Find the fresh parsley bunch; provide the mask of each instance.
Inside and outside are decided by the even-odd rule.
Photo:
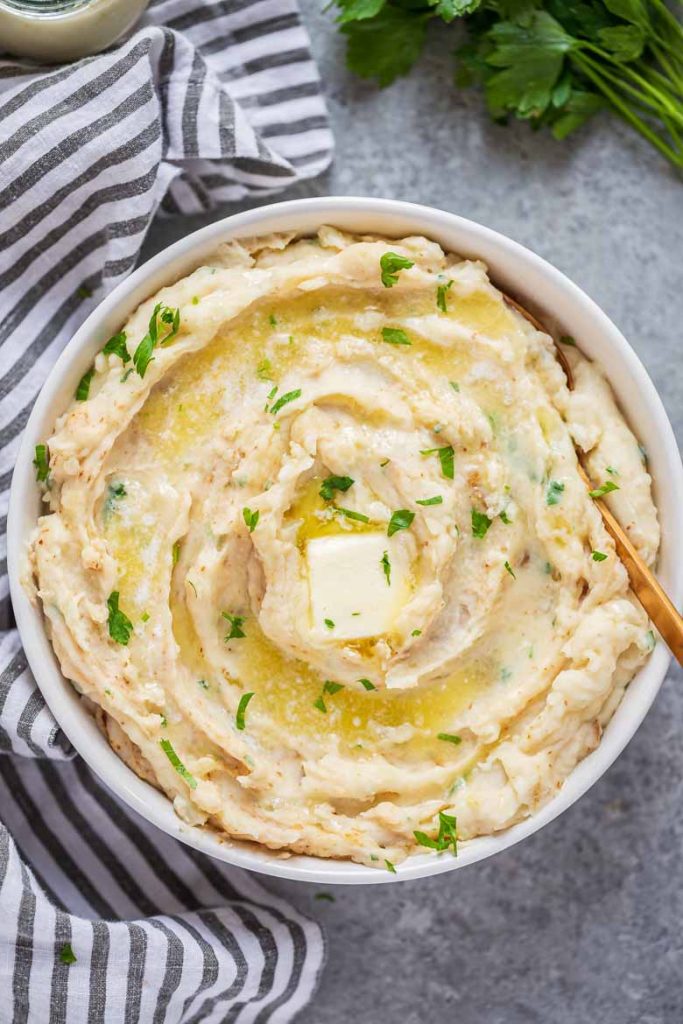
[[[375,78],[382,87],[409,72],[424,48],[428,24],[436,18],[448,24],[458,19],[465,24],[468,40],[456,50],[456,85],[479,84],[483,88],[489,112],[496,121],[505,122],[510,115],[550,129],[556,138],[562,139],[605,106],[620,115],[676,167],[683,167],[683,25],[663,0],[333,0],[340,10],[337,20],[347,40],[347,64],[360,77]]]

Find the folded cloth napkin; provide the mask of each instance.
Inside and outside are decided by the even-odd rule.
[[[318,76],[294,0],[160,0],[150,8],[137,31],[114,49],[68,66],[46,67],[0,59],[0,559],[0,598],[6,630],[0,634],[0,973],[0,1021],[78,1024],[82,1022],[281,1022],[290,1020],[312,994],[324,951],[319,928],[242,872],[226,867],[161,834],[116,800],[74,755],[34,684],[11,619],[8,598],[5,530],[9,485],[20,436],[36,396],[63,346],[98,300],[134,267],[149,223],[159,207],[169,213],[203,212],[219,202],[266,195],[326,168],[333,148]]]

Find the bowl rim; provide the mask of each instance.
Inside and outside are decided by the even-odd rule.
[[[99,731],[71,684],[63,678],[47,636],[40,608],[32,604],[21,583],[26,540],[37,517],[27,509],[39,507],[32,463],[35,447],[60,412],[53,407],[67,377],[75,381],[104,340],[138,304],[164,284],[175,281],[224,240],[282,230],[271,222],[301,222],[300,232],[307,235],[317,225],[347,220],[389,221],[409,226],[381,232],[392,238],[416,232],[438,240],[445,234],[459,234],[473,245],[448,246],[463,255],[478,256],[490,263],[492,253],[513,263],[519,277],[542,278],[547,291],[606,340],[606,348],[618,356],[625,375],[646,410],[659,446],[655,455],[661,466],[655,479],[658,510],[683,506],[683,470],[674,434],[660,398],[643,365],[620,331],[592,299],[552,264],[505,235],[456,214],[401,200],[329,196],[281,201],[224,217],[175,241],[136,269],[96,306],[62,351],[41,389],[24,430],[13,474],[8,513],[8,564],[10,588],[18,629],[30,668],[53,715],[75,749],[95,773],[128,806],[169,835],[223,862],[276,877],[327,884],[382,884],[440,874],[476,862],[508,848],[544,827],[581,797],[610,767],[640,726],[665,677],[671,656],[661,642],[630,684],[598,747],[574,768],[555,797],[523,821],[500,832],[463,843],[458,857],[418,853],[397,866],[396,874],[354,863],[301,855],[286,856],[185,824],[175,813],[171,800],[142,780],[120,760]],[[664,576],[673,601],[679,603],[683,592],[683,545],[673,530],[665,551]],[[535,299],[518,286],[513,290],[531,304]],[[171,266],[180,261],[186,268],[171,273]],[[364,231],[380,233],[380,229],[369,226]]]

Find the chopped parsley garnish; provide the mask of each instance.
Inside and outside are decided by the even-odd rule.
[[[77,401],[86,401],[89,397],[90,385],[95,373],[94,365],[83,375],[78,384],[75,395]]]
[[[455,816],[449,815],[440,810],[438,817],[439,817],[439,831],[435,840],[421,831],[414,831],[414,836],[418,844],[440,852],[442,852],[452,847],[453,856],[457,856],[457,821]]]
[[[197,781],[194,777],[188,770],[178,756],[171,742],[166,739],[161,739],[159,742],[162,749],[173,767],[176,771],[192,790],[197,789]]]
[[[301,389],[296,389],[282,395],[270,408],[270,413],[274,415],[278,413],[285,405],[299,398],[302,393]]]
[[[125,497],[127,493],[124,484],[121,482],[109,484],[107,490],[107,496],[102,509],[103,520],[107,521],[112,514],[116,511],[118,501]]]
[[[411,636],[415,637],[419,637],[422,633],[423,632],[419,629],[415,629],[411,632]]]
[[[204,679],[200,679],[198,680],[197,681],[197,685],[201,687],[203,689],[208,690],[209,686],[208,682]]]
[[[324,699],[324,694],[334,695],[344,688],[343,684],[341,684],[327,680],[324,684],[320,696],[313,702],[313,706],[321,712],[326,714],[327,708]]]
[[[419,451],[424,456],[428,456],[433,454],[437,454],[439,458],[441,466],[441,470],[444,477],[450,479],[454,479],[454,451],[453,446],[449,445],[439,448],[434,448]]]
[[[256,369],[256,374],[259,379],[265,381],[273,381],[274,379],[272,375],[272,365],[269,359],[265,358],[259,362]]]
[[[103,347],[102,352],[104,355],[115,354],[121,359],[124,365],[132,359],[126,346],[127,336],[125,331],[120,331],[112,336]]]
[[[413,261],[393,252],[389,251],[383,254],[380,259],[381,279],[383,285],[387,288],[393,287],[398,281],[398,273],[402,270],[411,268],[415,265]]]
[[[594,499],[603,497],[605,495],[619,489],[619,486],[612,481],[607,481],[595,489],[589,491],[589,496]]]
[[[390,537],[399,531],[410,527],[415,517],[415,513],[405,509],[401,509],[393,512],[390,519],[387,530],[387,535]]]
[[[381,462],[380,463],[380,467],[383,468],[391,461],[388,457]]]
[[[649,629],[645,634],[648,645],[648,650],[651,651],[653,650],[656,644],[656,640],[655,635],[652,629]]]
[[[612,475],[619,475],[619,473],[615,468],[611,466],[607,466],[606,469],[607,473],[611,474]]]
[[[242,629],[243,624],[245,620],[244,616],[233,615],[224,611],[221,613],[223,618],[227,620],[231,626],[230,632],[224,637],[225,643],[232,639],[244,638],[246,635]]]
[[[347,476],[330,475],[322,482],[319,493],[324,500],[333,500],[335,491],[347,492],[353,484],[354,480]]]
[[[436,737],[440,740],[451,743],[455,745],[459,745],[462,741],[460,736],[454,734],[444,733],[438,733]]]
[[[135,350],[133,357],[133,363],[140,377],[144,378],[148,365],[153,359],[153,353],[158,344],[163,346],[169,343],[178,332],[180,324],[180,312],[178,308],[171,308],[162,303],[157,303],[150,319],[147,333],[140,342]]]
[[[592,551],[592,559],[597,562],[601,562],[607,559],[607,554],[601,552],[596,550]]]
[[[512,521],[507,514],[507,513],[504,509],[500,514],[500,518],[502,522],[506,525],[511,525]]]
[[[247,707],[250,701],[254,696],[254,692],[247,692],[241,696],[237,710],[235,724],[237,729],[241,731],[245,729],[245,715]]]
[[[448,291],[453,285],[453,280],[449,280],[447,283],[437,285],[437,306],[443,313],[447,313],[447,304],[446,300]]]
[[[178,563],[180,555],[180,542],[176,541],[173,545],[172,552],[172,564],[174,567]]]
[[[334,621],[328,618],[324,618],[324,623],[327,628],[331,630],[335,628],[335,624]]]
[[[275,315],[271,313],[268,318],[270,325],[274,327],[277,326],[277,319]]]
[[[386,858],[384,862],[385,863],[386,869],[390,872],[395,874],[397,873],[395,865],[390,861]]]
[[[416,503],[422,506],[430,506],[439,505],[443,503],[443,496],[436,496],[426,499],[417,499]]]
[[[245,523],[250,533],[254,533],[253,532],[258,523],[260,515],[260,511],[251,511],[248,507],[244,507],[242,511]]]
[[[60,962],[66,965],[70,965],[78,961],[71,944],[67,942],[68,943],[63,944],[60,950],[59,955]]]
[[[192,305],[198,305],[200,300],[198,296],[193,296],[191,300]]]
[[[141,616],[141,620],[144,624],[145,623],[150,620],[150,615],[148,612],[144,612]]]
[[[33,463],[36,469],[36,480],[39,482],[47,482],[49,475],[49,452],[47,444],[39,444],[35,446],[35,455]]]
[[[109,596],[107,600],[108,613],[108,627],[111,638],[116,642],[124,646],[128,644],[131,635],[133,631],[133,625],[130,619],[119,609],[119,591],[114,591]]]
[[[376,686],[367,678],[360,678],[359,681],[366,691],[376,690]]]
[[[394,345],[398,345],[409,346],[413,344],[404,330],[397,328],[384,327],[381,332],[383,340],[388,343]]]
[[[560,343],[572,347],[576,347],[576,342],[572,336],[565,335],[560,337]]]
[[[387,586],[391,584],[391,565],[387,550],[386,552],[385,550],[380,561],[381,566],[387,582]]]
[[[81,285],[77,290],[78,297],[82,299],[86,299],[92,297],[92,290],[86,285]]]
[[[504,565],[505,569],[513,579],[516,579],[516,575],[511,566],[509,562],[510,561],[505,560]]]
[[[319,901],[335,902],[335,897],[333,894],[326,892],[319,892],[315,894],[314,898]]]
[[[560,504],[561,496],[565,489],[565,484],[555,480],[551,480],[548,485],[546,493],[546,504],[549,506]]]
[[[456,393],[460,393],[460,386],[457,382],[451,381],[449,381],[450,385],[452,388]]]
[[[491,525],[492,521],[487,515],[473,508],[471,511],[471,523],[472,535],[478,539],[483,539]]]
[[[337,506],[335,506],[335,511],[338,513],[351,520],[369,524],[369,517],[361,513]]]

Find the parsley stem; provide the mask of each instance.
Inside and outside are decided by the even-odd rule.
[[[585,54],[574,53],[571,58],[580,68],[582,72],[587,76],[608,99],[618,113],[627,121],[662,154],[665,158],[678,167],[683,166],[683,154],[679,154],[674,150],[631,109],[611,87],[602,75],[594,70]]]
[[[605,54],[598,48],[590,44],[586,44],[586,49],[597,54],[619,69],[620,75],[596,61],[590,56],[585,56],[593,67],[619,87],[633,96],[641,104],[660,112],[665,108],[670,115],[679,120],[683,126],[683,109],[660,86],[656,87],[627,66],[614,60],[609,54]],[[625,76],[629,78],[640,86],[642,92],[625,80]],[[652,95],[652,97],[643,95],[644,92]]]

